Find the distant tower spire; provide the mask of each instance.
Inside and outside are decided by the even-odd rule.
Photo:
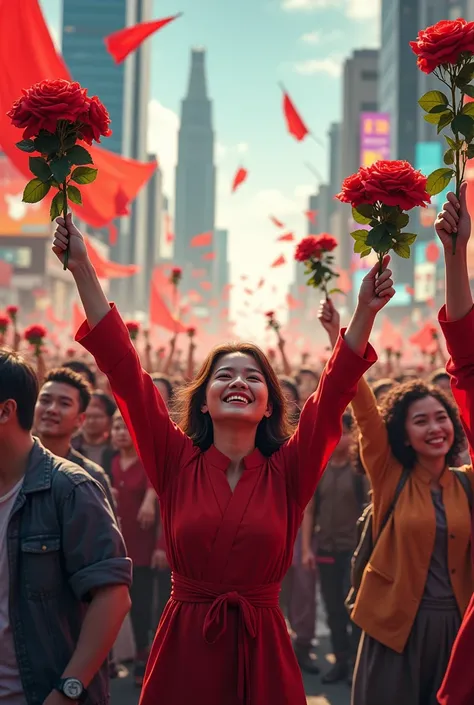
[[[205,49],[201,47],[192,48],[191,57],[191,67],[189,77],[189,82],[188,86],[187,99],[198,100],[203,100],[207,99],[207,91],[205,71]]]

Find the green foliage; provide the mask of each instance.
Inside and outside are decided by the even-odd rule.
[[[470,141],[474,135],[474,118],[470,115],[459,113],[454,119],[451,126],[454,133],[459,133],[465,136],[468,142]]]
[[[53,176],[56,181],[60,183],[64,183],[69,175],[70,173],[71,166],[67,156],[63,156],[63,157],[52,159],[50,165]]]
[[[62,191],[59,191],[52,200],[50,208],[50,215],[51,221],[55,220],[57,217],[61,216],[63,211],[64,205],[64,195]]]
[[[453,165],[454,163],[454,150],[452,149],[448,149],[444,155],[443,160],[446,165]]]
[[[474,63],[471,62],[464,66],[458,75],[455,81],[455,85],[459,88],[463,88],[469,84],[474,77]]]
[[[87,184],[91,183],[96,180],[98,170],[90,167],[82,166],[78,167],[72,172],[71,179],[77,183],[82,184]]]
[[[369,224],[373,216],[373,206],[369,204],[362,204],[356,208],[352,208],[352,216],[355,222],[359,224]]]
[[[20,142],[16,143],[16,147],[22,151],[28,153],[32,153],[36,151],[36,149],[34,141],[30,139],[25,139],[27,140],[21,140]]]
[[[433,90],[426,93],[418,100],[420,107],[427,112],[431,111],[438,106],[447,106],[449,103],[448,97],[440,91]]]
[[[89,152],[83,147],[79,145],[74,145],[71,149],[67,150],[66,154],[70,164],[77,165],[86,165],[94,163]]]
[[[80,190],[75,186],[71,185],[67,185],[67,196],[71,202],[77,205],[82,205],[82,198]]]
[[[428,176],[426,189],[430,196],[436,195],[445,189],[451,180],[455,173],[453,169],[443,167],[434,171]]]
[[[36,203],[42,200],[46,196],[50,189],[50,184],[46,184],[42,182],[38,177],[29,181],[26,185],[23,194],[22,201],[26,203]]]
[[[32,173],[44,183],[48,182],[52,177],[52,173],[50,167],[47,162],[43,157],[29,157],[29,168]]]
[[[468,85],[462,86],[461,89],[462,93],[472,98],[474,98],[474,86],[469,84]]]
[[[38,137],[34,141],[36,151],[49,156],[54,154],[59,151],[60,147],[60,141],[57,135],[43,131],[41,131]]]

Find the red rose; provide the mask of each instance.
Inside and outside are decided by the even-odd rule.
[[[11,119],[14,126],[24,129],[23,138],[28,139],[37,136],[42,129],[52,133],[56,131],[58,120],[67,120],[74,123],[87,111],[87,92],[76,82],[72,82],[62,79],[42,81],[23,91],[23,96],[18,99],[7,114]]]
[[[269,311],[265,313],[265,316],[270,319],[273,319],[275,315],[275,312],[273,311]]]
[[[305,262],[309,260],[314,256],[320,256],[321,250],[318,244],[318,239],[315,235],[311,235],[304,238],[298,244],[295,251],[295,260],[301,262]]]
[[[127,321],[125,324],[132,340],[134,340],[137,338],[140,328],[140,324],[136,321]]]
[[[179,267],[174,267],[172,270],[172,277],[181,276],[182,272],[182,269]]]
[[[107,137],[111,135],[110,124],[110,117],[107,110],[97,96],[87,97],[87,109],[80,119],[82,124],[80,130],[85,142],[92,146],[93,139],[100,144],[100,136]]]
[[[9,317],[5,315],[0,315],[0,334],[3,335],[7,332],[10,321]]]
[[[411,41],[410,45],[417,56],[418,67],[424,72],[428,74],[443,64],[456,64],[464,52],[474,54],[474,22],[468,22],[462,18],[455,20],[443,20],[432,26],[420,31],[416,41]]]
[[[363,178],[363,186],[369,203],[373,204],[378,201],[388,206],[399,206],[401,210],[409,210],[417,206],[425,206],[432,201],[426,190],[427,178],[421,172],[414,169],[408,161],[396,160],[379,160],[366,169]]]
[[[189,327],[187,330],[187,335],[191,338],[193,338],[196,334],[196,328],[192,327]]]
[[[338,245],[337,239],[327,233],[322,233],[316,237],[316,244],[318,249],[322,252],[328,253],[333,251]]]
[[[335,196],[339,200],[344,203],[350,203],[355,208],[364,203],[368,203],[368,199],[364,188],[363,179],[366,173],[366,169],[361,166],[357,173],[345,178],[342,184],[341,192]]]
[[[18,311],[18,306],[13,305],[9,305],[6,310],[7,314],[12,322],[15,322],[17,317]]]
[[[24,337],[28,342],[32,344],[36,344],[41,343],[43,338],[45,338],[47,334],[47,330],[41,325],[30,325],[24,332]]]

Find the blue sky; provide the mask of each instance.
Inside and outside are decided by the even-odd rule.
[[[180,103],[186,89],[189,64],[189,51],[192,46],[204,46],[207,51],[207,72],[209,93],[213,101],[218,186],[217,225],[230,229],[232,278],[237,285],[240,273],[249,275],[251,281],[266,275],[279,286],[279,296],[283,299],[293,266],[268,271],[268,265],[282,252],[292,258],[291,245],[286,250],[274,241],[278,233],[267,217],[272,213],[285,222],[298,238],[305,234],[306,222],[303,214],[308,194],[315,190],[315,182],[303,163],[312,162],[323,176],[327,175],[328,153],[311,139],[299,144],[287,135],[282,117],[279,81],[283,82],[311,130],[327,144],[326,136],[330,123],[338,120],[341,112],[341,69],[344,59],[356,48],[378,47],[380,0],[207,0],[155,0],[154,17],[159,18],[183,11],[183,17],[153,37],[153,59],[151,83],[151,109],[157,129],[150,137],[150,146],[157,151],[164,171],[166,189],[172,197]],[[60,34],[60,0],[40,0],[47,21],[56,37]],[[229,194],[232,176],[240,163],[249,170],[249,179],[233,197]]]

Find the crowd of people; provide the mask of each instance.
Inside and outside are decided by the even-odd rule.
[[[447,368],[406,369],[393,357],[379,362],[369,340],[376,317],[395,293],[388,256],[362,280],[358,305],[347,328],[341,330],[339,313],[332,300],[322,301],[318,317],[334,351],[323,370],[289,360],[279,331],[279,357],[270,359],[253,343],[225,343],[214,349],[197,369],[192,338],[186,360],[176,355],[176,337],[167,356],[153,359],[150,344],[133,341],[115,306],[108,303],[89,260],[82,236],[69,217],[58,220],[52,249],[61,260],[68,245],[68,264],[88,318],[76,335],[88,355],[66,360],[37,358],[37,369],[6,346],[0,352],[0,703],[7,705],[67,705],[71,700],[100,705],[109,700],[109,679],[127,674],[122,662],[133,657],[132,674],[143,704],[250,705],[303,705],[306,700],[300,671],[319,674],[326,685],[346,681],[354,705],[473,705],[474,675],[468,661],[474,638],[471,520],[474,482],[469,453],[473,439],[474,383],[474,313],[466,256],[471,225],[463,186],[459,200],[451,193],[435,224],[446,254],[446,303],[438,317],[449,354]],[[335,659],[331,666],[320,664],[315,652],[317,595],[322,597]],[[457,250],[453,255],[451,233],[457,232]]]

